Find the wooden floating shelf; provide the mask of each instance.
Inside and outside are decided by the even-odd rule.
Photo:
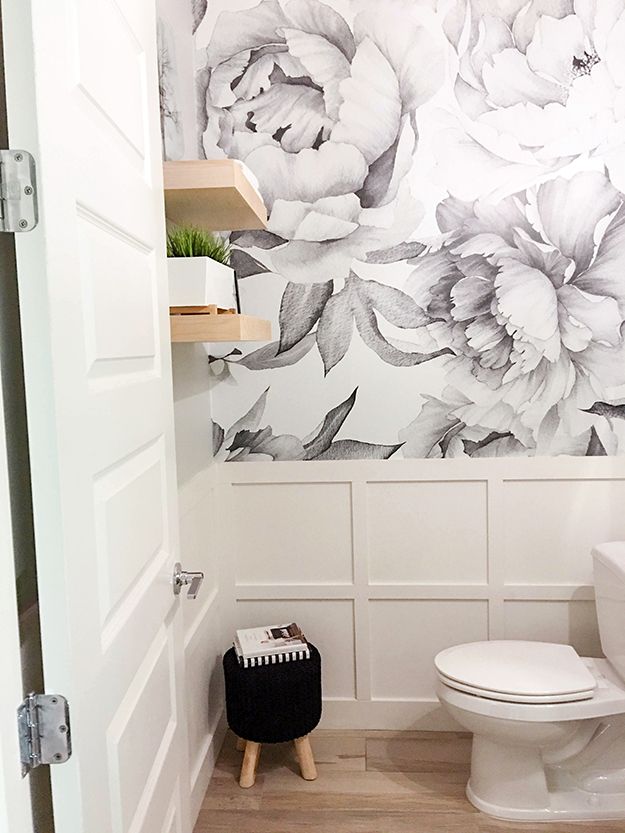
[[[170,318],[171,326],[171,339],[172,343],[208,342],[267,341],[271,340],[271,326],[270,321],[253,316],[238,314],[171,314]]]
[[[262,199],[251,183],[240,163],[234,160],[222,159],[214,160],[164,161],[165,212],[167,219],[178,225],[194,225],[215,231],[229,231],[251,229],[265,229],[267,221],[267,212]]]

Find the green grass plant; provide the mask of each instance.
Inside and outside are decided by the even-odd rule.
[[[193,226],[181,226],[170,229],[167,235],[167,257],[208,257],[222,264],[229,265],[231,254],[231,248],[229,243],[221,237],[199,227]]]

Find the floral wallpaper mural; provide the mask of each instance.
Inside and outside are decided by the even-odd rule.
[[[240,158],[253,172],[271,214],[267,231],[232,234],[243,310],[274,319],[274,343],[212,350],[214,446],[218,459],[330,459],[574,454],[609,455],[625,453],[625,0],[214,0],[194,3],[200,156]]]
[[[180,114],[176,107],[177,100],[176,93],[176,88],[178,81],[175,59],[175,52],[174,37],[170,27],[162,17],[158,19],[157,34],[160,111],[160,118],[163,158],[168,159],[179,159],[183,157],[184,143]]]

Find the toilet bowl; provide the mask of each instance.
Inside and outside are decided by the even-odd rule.
[[[442,704],[462,727],[473,733],[471,772],[467,788],[468,799],[480,810],[497,818],[532,821],[573,821],[625,819],[625,541],[597,546],[593,551],[596,600],[602,648],[606,659],[581,658],[570,645],[506,640],[463,644],[442,651],[434,658],[438,680],[437,694]]]

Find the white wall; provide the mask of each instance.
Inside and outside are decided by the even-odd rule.
[[[449,645],[475,640],[508,638],[571,642],[582,655],[600,655],[592,585],[591,545],[625,536],[625,461],[618,458],[583,459],[564,458],[451,461],[383,461],[219,464],[221,528],[229,531],[223,542],[224,580],[232,603],[223,642],[227,648],[232,628],[296,619],[323,654],[324,726],[337,728],[422,729],[453,728],[436,701],[432,656]]]

